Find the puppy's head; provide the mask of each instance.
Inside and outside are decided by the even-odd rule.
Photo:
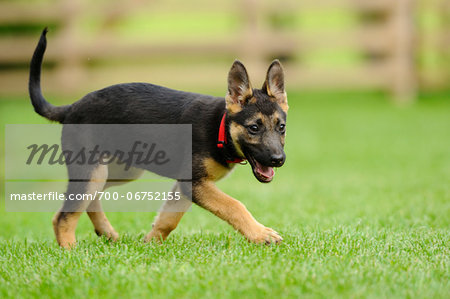
[[[273,167],[280,167],[284,164],[286,157],[284,150],[287,109],[288,111],[287,96],[284,87],[284,74],[282,66],[277,59],[272,62],[268,69],[265,81],[261,89],[253,89],[249,80],[248,74],[243,64],[236,60],[233,64],[228,75],[228,92],[226,96],[226,108],[230,121],[229,128],[232,141],[239,155],[246,158],[251,165],[255,177],[261,182],[268,183],[273,179],[274,173]]]

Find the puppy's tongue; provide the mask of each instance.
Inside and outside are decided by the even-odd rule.
[[[266,178],[272,178],[274,175],[274,171],[272,167],[270,167],[264,166],[259,163],[256,160],[255,162],[255,170],[261,175]]]

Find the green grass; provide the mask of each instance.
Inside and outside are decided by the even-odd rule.
[[[198,297],[214,298],[295,297],[381,297],[448,298],[450,291],[450,129],[450,103],[446,94],[423,96],[417,104],[403,108],[393,107],[382,95],[370,93],[291,93],[286,150],[288,158],[285,166],[277,171],[274,182],[265,186],[254,179],[248,166],[239,166],[235,172],[219,184],[223,190],[242,201],[259,221],[281,232],[285,241],[280,246],[259,246],[248,243],[222,221],[196,206],[186,216],[164,245],[145,245],[140,240],[150,228],[154,213],[109,213],[108,217],[122,237],[116,244],[97,238],[87,217],[82,217],[77,231],[78,247],[70,252],[57,248],[51,229],[51,213],[14,213],[0,212],[0,297],[65,297],[80,296],[109,297],[128,296],[161,298]],[[25,99],[0,101],[0,117],[3,123],[46,123],[35,115]]]

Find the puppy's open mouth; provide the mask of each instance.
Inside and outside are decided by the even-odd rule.
[[[248,156],[248,160],[252,168],[253,172],[255,176],[260,182],[267,183],[271,182],[274,176],[275,172],[273,168],[268,166],[265,166],[258,162],[257,160],[250,156]]]

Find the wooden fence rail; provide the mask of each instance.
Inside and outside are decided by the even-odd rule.
[[[46,68],[43,82],[45,90],[55,93],[81,94],[87,91],[115,83],[127,81],[145,81],[177,88],[195,90],[198,86],[209,89],[225,88],[226,72],[234,57],[244,61],[250,72],[250,76],[261,80],[270,59],[281,57],[287,72],[288,87],[293,88],[337,88],[341,89],[374,88],[391,91],[397,101],[410,101],[414,99],[419,75],[415,57],[416,52],[417,32],[414,23],[414,0],[337,0],[269,1],[241,0],[216,2],[203,0],[187,1],[123,1],[115,3],[100,1],[95,2],[63,0],[31,4],[19,2],[0,2],[0,27],[21,24],[50,24],[49,44],[45,59],[46,65],[55,66]],[[196,41],[170,39],[155,42],[150,37],[131,42],[121,40],[110,27],[123,18],[142,11],[167,13],[175,10],[185,13],[221,11],[239,18],[239,27],[236,33],[219,39],[207,39]],[[26,92],[27,76],[27,65],[37,41],[38,35],[5,35],[0,35],[0,92],[7,94],[22,94]],[[299,11],[318,10],[334,8],[349,11],[355,15],[381,15],[368,25],[362,22],[353,28],[340,31],[332,30],[308,33],[299,28],[273,26],[268,20],[274,15],[279,16],[290,15]],[[301,58],[318,50],[334,48],[346,49],[370,58],[356,62],[354,66],[343,69],[332,67],[311,67]],[[101,26],[95,33],[86,38],[83,33],[85,15],[93,17]],[[156,61],[160,57],[182,58],[186,61],[182,65],[172,62],[154,64],[147,62],[149,57]],[[201,63],[201,59],[206,56],[219,58],[216,63]],[[118,65],[103,62],[119,60],[135,62]],[[229,58],[225,63],[223,57]]]

